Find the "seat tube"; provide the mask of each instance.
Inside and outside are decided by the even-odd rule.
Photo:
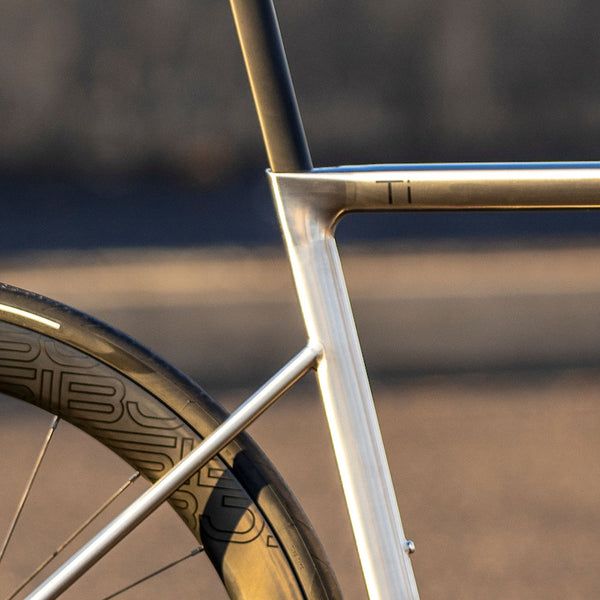
[[[275,201],[309,338],[323,347],[323,353],[317,373],[341,480],[369,597],[373,599],[416,600],[418,593],[409,555],[412,545],[405,538],[367,375],[332,229],[334,218],[317,202],[312,202],[300,192],[287,193],[276,174],[271,174],[271,180]]]
[[[251,89],[271,170],[275,172],[288,172],[311,171],[312,162],[296,98],[275,10],[272,0],[230,0],[231,7]]]
[[[334,215],[301,194],[283,195],[276,173],[311,172],[312,165],[272,0],[230,0],[236,26],[271,169],[271,181],[276,205],[309,338],[324,349],[317,373],[343,488],[368,592],[371,599],[416,600],[418,594],[408,553],[410,547],[405,539],[371,393],[333,233]]]

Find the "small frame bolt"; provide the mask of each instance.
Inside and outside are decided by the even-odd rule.
[[[414,542],[411,540],[406,540],[404,546],[405,544],[405,550],[408,554],[412,554],[416,551],[416,547]]]

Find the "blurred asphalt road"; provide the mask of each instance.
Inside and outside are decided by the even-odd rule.
[[[600,372],[572,369],[539,377],[499,375],[424,377],[393,386],[375,385],[375,397],[406,532],[418,547],[413,562],[423,600],[590,599],[599,597],[600,523],[600,474],[598,458],[600,451]],[[366,598],[320,405],[307,385],[285,397],[250,428],[253,436],[270,455],[298,497],[317,530],[341,582],[346,600]],[[61,425],[46,461],[0,575],[0,590],[11,589],[83,520],[86,514],[127,480],[132,470],[121,463],[113,470],[107,452]],[[190,551],[196,544],[170,511],[163,509],[111,553],[64,598],[98,600]],[[28,472],[15,470],[13,461],[30,466],[45,432],[41,419],[0,402],[0,436],[14,451],[0,454],[0,501],[14,507]],[[200,555],[122,596],[123,600],[142,598],[149,600],[198,597],[222,600],[223,594]],[[220,396],[230,408],[238,404],[246,393],[240,390]],[[10,512],[0,514],[0,530],[6,530]],[[85,473],[87,461],[94,461],[93,478]],[[130,500],[141,491],[141,485],[126,496]]]
[[[342,249],[342,258],[369,371],[377,378],[422,374],[498,370],[544,369],[600,365],[600,247],[584,244],[517,247],[507,243],[501,246],[407,247],[359,246]],[[122,329],[212,389],[254,385],[280,365],[305,342],[287,263],[279,249],[132,250],[93,252],[57,252],[21,255],[3,259],[3,281],[32,290],[82,309]]]
[[[548,247],[347,248],[344,261],[369,368],[375,377],[374,393],[407,535],[417,543],[414,565],[423,598],[501,598],[586,599],[600,597],[597,565],[600,558],[599,528],[600,378],[600,250],[589,244]],[[17,256],[4,261],[3,280],[71,303],[120,326],[200,380],[231,409],[295,351],[304,339],[284,258],[274,250],[162,250]],[[365,595],[315,385],[307,381],[274,406],[250,431],[275,462],[300,499],[316,527],[341,580],[346,598],[357,600]],[[96,598],[188,551],[192,546],[171,529],[167,515],[145,526],[147,538],[133,536],[74,592],[73,598]],[[35,417],[0,403],[0,409],[12,416],[10,428],[0,425],[0,438],[26,440],[18,462],[29,465],[44,429]],[[57,489],[86,462],[84,451],[73,452],[67,441],[83,448],[84,442],[68,431],[54,450],[58,457]],[[68,531],[76,525],[56,518],[56,507],[44,496],[28,509],[35,529]],[[100,460],[92,486],[77,488],[94,499],[113,491],[129,473],[104,471],[102,454],[94,450],[94,460]],[[49,549],[36,546],[33,535],[20,553],[11,554],[4,580],[14,583],[26,570],[28,562],[40,560]],[[218,598],[209,577],[190,560],[181,566],[176,597],[186,597],[186,585],[201,585],[207,597]],[[20,488],[10,455],[1,455],[2,498]],[[122,598],[173,598],[169,584],[157,581]],[[167,553],[162,559],[146,549],[159,538]],[[75,515],[77,498],[68,498],[69,511]],[[134,558],[128,567],[113,573],[123,560]]]

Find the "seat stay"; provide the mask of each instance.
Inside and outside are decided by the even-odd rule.
[[[27,600],[52,600],[68,589],[109,551],[137,527],[180,487],[187,480],[215,456],[241,432],[243,431],[304,375],[315,366],[321,354],[321,348],[312,344],[308,344],[239,407],[193,450],[182,459],[148,489],[115,517],[98,533],[41,583],[32,593],[27,596]]]

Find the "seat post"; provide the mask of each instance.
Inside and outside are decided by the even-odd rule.
[[[308,171],[312,169],[312,162],[295,94],[275,11],[272,0],[229,0],[232,10],[267,153],[270,167],[275,172],[293,172]]]

